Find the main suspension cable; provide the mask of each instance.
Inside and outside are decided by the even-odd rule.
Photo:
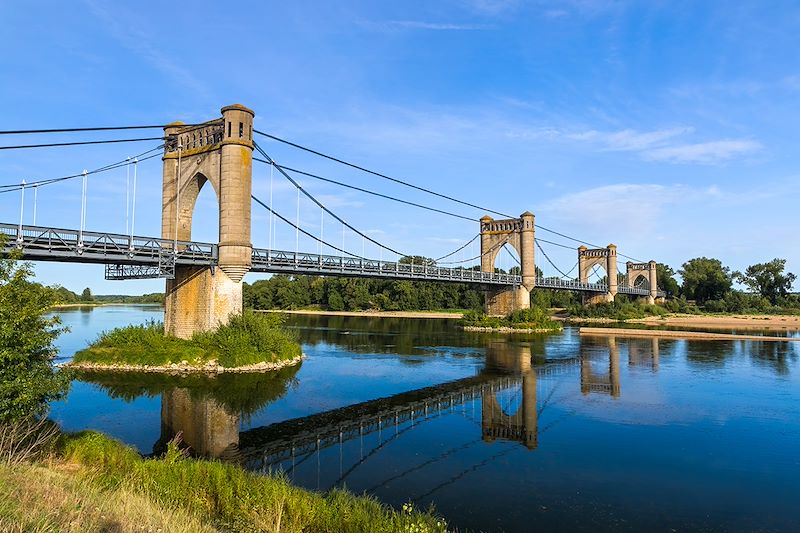
[[[568,278],[568,275],[565,273],[557,266],[554,263],[549,257],[540,244],[539,245],[538,239],[533,239],[536,245],[539,250],[543,255],[550,265],[554,267],[564,278]]]
[[[363,238],[382,248],[402,257],[411,255],[405,254],[383,244],[355,228],[329,209],[306,190],[284,170],[279,166],[274,167],[301,192],[308,198],[318,206],[348,228]],[[276,165],[274,161],[258,144],[253,143],[257,151],[267,160],[268,164]]]
[[[474,242],[481,234],[476,234],[473,238],[457,249],[450,253],[433,260],[437,262],[443,259],[445,259],[459,252]]]
[[[366,259],[366,258],[348,251],[342,248],[340,248],[330,243],[319,238],[295,224],[262,201],[254,195],[250,197],[256,202],[278,218],[291,226],[301,233],[335,250],[352,257],[360,259]]]
[[[72,175],[56,178],[45,179],[24,184],[25,187],[36,186],[41,186],[48,185],[59,182],[83,177],[83,172]],[[128,158],[120,161],[89,171],[89,175],[105,172],[119,168],[128,164]],[[160,145],[135,156],[132,156],[132,159],[137,159],[141,162],[161,155],[159,153],[153,154],[150,153],[162,149],[164,145]],[[8,192],[16,191],[22,188],[23,183],[0,185],[0,194]]]
[[[440,209],[413,202],[359,187],[311,173],[276,163],[275,166],[291,172],[315,179],[379,197],[423,209],[474,222],[480,221],[478,219],[466,216]],[[265,159],[253,158],[256,161],[269,164]]]
[[[70,146],[87,145],[110,144],[117,143],[140,142],[158,140],[164,140],[167,138],[163,137],[130,138],[128,139],[114,139],[106,140],[84,141],[79,141],[55,143],[32,144],[22,145],[18,145],[0,146],[0,150],[24,149],[33,148],[62,147]]]
[[[511,215],[487,208],[440,193],[379,172],[368,169],[364,167],[310,148],[262,131],[254,129],[255,133],[276,141],[355,169],[432,195],[470,207],[494,214],[509,218],[516,218]],[[578,243],[597,248],[601,248],[601,246],[570,236],[547,227],[543,226],[537,224],[537,228],[562,237]],[[641,263],[641,261],[623,254],[618,255]]]
[[[422,187],[413,184],[406,181],[395,178],[389,176],[323,153],[264,132],[254,129],[253,131],[258,134],[290,146],[361,171],[429,194],[470,207],[509,218],[514,218],[509,215],[468,202]]]
[[[55,133],[66,133],[83,132],[106,131],[136,130],[151,129],[163,129],[170,126],[176,126],[175,125],[144,125],[122,126],[98,127],[59,128],[51,129],[14,130],[4,130],[0,131],[0,135],[42,134]],[[195,125],[180,125],[179,128],[190,128],[201,124]]]

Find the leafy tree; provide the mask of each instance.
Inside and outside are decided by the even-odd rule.
[[[657,285],[658,289],[664,291],[668,297],[673,297],[678,296],[680,289],[678,283],[674,277],[675,271],[666,264],[658,263],[656,267]]]
[[[732,284],[732,276],[728,267],[724,267],[719,260],[705,257],[691,259],[683,264],[679,273],[683,279],[682,291],[684,296],[702,303],[711,300],[720,300],[730,291]]]
[[[69,381],[65,373],[56,371],[50,363],[56,352],[53,341],[62,331],[57,317],[47,315],[50,307],[58,301],[57,291],[31,281],[32,269],[28,263],[20,263],[13,259],[0,258],[0,422],[10,422],[44,414],[50,401],[62,398],[68,389]]]
[[[415,256],[404,256],[399,259],[398,263],[403,264],[412,264],[416,266],[435,266],[436,262],[432,258],[428,258],[423,256],[413,255]]]
[[[761,263],[748,266],[744,273],[736,272],[733,275],[734,279],[740,282],[746,286],[752,291],[769,300],[773,305],[776,304],[779,298],[787,296],[796,278],[795,274],[791,273],[784,273],[786,260],[777,258],[765,263]]]
[[[80,298],[82,302],[90,302],[94,299],[91,292],[90,288],[86,287],[82,292],[81,296]]]

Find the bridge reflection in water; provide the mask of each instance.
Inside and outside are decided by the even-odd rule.
[[[475,376],[349,406],[240,432],[241,414],[230,404],[211,397],[200,397],[179,386],[161,393],[161,436],[153,451],[159,453],[168,441],[180,432],[183,441],[194,454],[242,463],[250,469],[261,471],[283,470],[292,475],[301,464],[329,448],[338,447],[341,462],[342,447],[356,442],[360,450],[349,469],[340,465],[340,476],[333,485],[341,484],[352,470],[404,434],[437,417],[456,414],[471,420],[480,427],[480,440],[489,443],[497,441],[516,442],[531,450],[537,448],[539,435],[538,419],[556,388],[566,393],[578,383],[569,377],[579,375],[580,392],[584,394],[604,394],[616,399],[620,397],[620,348],[626,348],[629,366],[657,370],[659,358],[659,339],[618,339],[614,337],[594,337],[580,339],[580,347],[577,356],[550,360],[531,354],[531,343],[493,342],[486,345],[486,366]],[[369,443],[365,451],[365,437]]]

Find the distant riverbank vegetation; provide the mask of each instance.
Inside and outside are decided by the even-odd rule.
[[[90,288],[85,288],[79,295],[62,286],[56,286],[51,288],[55,293],[55,297],[59,305],[95,305],[116,303],[125,304],[164,304],[165,298],[164,293],[151,293],[140,295],[93,295]]]
[[[246,312],[231,318],[228,323],[211,332],[199,332],[187,340],[164,334],[164,324],[152,321],[142,325],[132,325],[104,332],[87,348],[76,353],[73,359],[75,364],[163,367],[174,365],[186,365],[199,368],[212,362],[224,368],[236,368],[267,363],[276,363],[296,359],[302,355],[296,337],[282,327],[283,317],[277,314]]]

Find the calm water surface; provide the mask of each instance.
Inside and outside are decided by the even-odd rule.
[[[225,376],[217,379],[87,375],[74,382],[68,399],[53,406],[53,415],[67,430],[98,429],[135,446],[144,454],[156,452],[179,430],[195,452],[234,460],[258,471],[283,470],[297,484],[314,490],[340,486],[371,494],[397,508],[409,500],[422,508],[431,504],[460,530],[507,531],[800,531],[800,362],[800,343],[682,341],[579,336],[574,329],[556,335],[512,338],[458,332],[452,321],[292,316],[287,324],[298,332],[307,358],[300,367],[265,376]],[[59,312],[71,331],[58,340],[64,361],[104,329],[162,317],[159,307],[116,306]]]

